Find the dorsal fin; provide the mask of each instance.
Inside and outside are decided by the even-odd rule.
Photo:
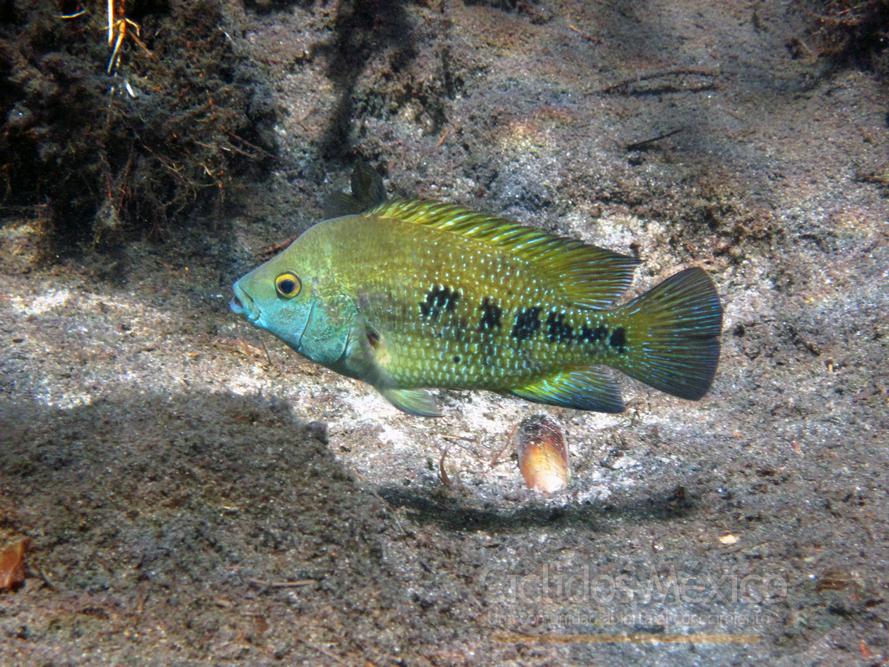
[[[575,305],[595,309],[608,307],[627,290],[632,279],[632,274],[639,261],[634,258],[616,253],[572,239],[557,236],[504,219],[491,216],[459,206],[429,201],[394,200],[383,203],[367,212],[368,216],[391,219],[441,230],[497,247],[531,263],[539,270],[546,271]]]
[[[386,192],[382,178],[378,172],[359,159],[351,175],[351,194],[337,191],[330,194],[325,201],[324,210],[327,217],[331,218],[361,213],[377,206],[386,201]]]

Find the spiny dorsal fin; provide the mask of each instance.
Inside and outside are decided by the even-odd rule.
[[[557,236],[504,219],[491,216],[459,206],[429,201],[394,200],[386,202],[367,212],[368,216],[398,220],[452,233],[498,247],[531,263],[539,270],[549,272],[551,278],[577,306],[589,308],[607,308],[628,289],[638,260],[572,239]]]

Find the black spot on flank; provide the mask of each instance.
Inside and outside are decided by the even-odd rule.
[[[484,331],[490,330],[494,328],[501,328],[501,323],[500,318],[502,314],[502,310],[490,301],[489,297],[485,297],[482,304],[479,309],[482,311],[482,316],[478,326],[479,330]]]
[[[454,355],[453,358],[454,363],[460,363],[461,361],[461,357],[458,355]]]
[[[530,338],[537,332],[541,325],[539,318],[540,307],[530,307],[522,310],[517,314],[515,322],[510,335],[520,341]]]
[[[618,352],[622,353],[626,351],[626,333],[623,327],[615,328],[609,339],[609,344],[618,350]]]
[[[431,317],[431,319],[436,320],[442,311],[451,312],[455,310],[460,294],[459,290],[451,290],[448,286],[438,287],[437,286],[430,289],[426,296],[424,301],[419,303],[420,312],[422,317]]]
[[[594,328],[590,328],[582,324],[579,335],[577,336],[580,341],[591,344],[604,340],[608,335],[609,331],[607,327],[601,325]]]
[[[547,330],[547,339],[551,342],[556,342],[561,343],[566,342],[570,342],[574,340],[573,327],[564,322],[564,314],[553,311],[549,315],[546,322]]]

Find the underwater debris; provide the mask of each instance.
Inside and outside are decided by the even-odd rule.
[[[275,151],[273,135],[274,109],[255,63],[242,58],[225,32],[226,18],[221,4],[207,0],[147,0],[137,3],[114,0],[78,3],[39,0],[17,4],[15,12],[0,13],[0,204],[13,208],[47,206],[50,222],[43,230],[44,253],[56,254],[91,245],[108,246],[149,235],[158,238],[192,211],[217,209],[231,193],[234,179],[267,165]]]
[[[120,49],[127,34],[128,26],[132,28],[130,35],[135,31],[133,38],[137,43],[148,51],[139,38],[140,34],[140,26],[126,16],[125,3],[121,2],[115,7],[115,0],[107,0],[107,21],[108,43],[110,47],[113,43],[112,52],[105,72],[109,73],[118,66],[120,55]]]
[[[571,477],[571,467],[568,449],[562,429],[554,419],[545,415],[535,415],[525,419],[519,424],[515,436],[515,445],[518,453],[520,470],[527,486],[531,490],[543,493],[550,493],[567,487]]]
[[[795,36],[788,41],[787,46],[794,58],[808,58],[827,57],[842,65],[851,65],[873,70],[884,79],[889,78],[889,58],[886,54],[886,46],[889,42],[889,0],[807,0],[800,5],[810,24],[807,41]]]
[[[14,588],[23,583],[25,578],[24,571],[24,554],[31,541],[30,538],[24,538],[0,551],[0,590],[9,590]]]

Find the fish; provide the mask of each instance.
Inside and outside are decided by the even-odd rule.
[[[701,267],[686,268],[623,305],[615,303],[629,288],[638,259],[453,204],[427,200],[386,199],[381,176],[370,167],[359,165],[352,174],[352,194],[340,193],[330,200],[331,217],[308,228],[287,248],[234,283],[231,311],[272,334],[299,354],[337,373],[369,383],[395,407],[414,416],[435,417],[442,415],[427,389],[486,390],[538,403],[581,410],[617,413],[625,410],[621,393],[610,367],[668,394],[690,400],[699,400],[710,390],[719,360],[722,308],[714,283]]]

